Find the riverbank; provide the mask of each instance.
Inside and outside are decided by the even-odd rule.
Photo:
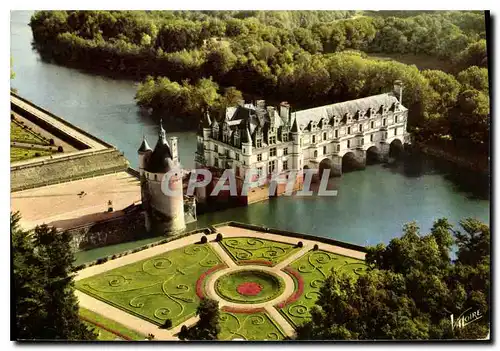
[[[430,142],[425,143],[421,142],[415,142],[412,146],[423,153],[430,156],[445,160],[461,168],[464,168],[470,171],[477,172],[483,175],[487,175],[490,173],[489,164],[489,157],[475,153],[471,153],[463,152],[460,150],[441,144]]]

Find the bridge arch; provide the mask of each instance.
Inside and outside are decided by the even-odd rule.
[[[401,140],[397,138],[396,138],[390,143],[389,150],[389,156],[395,158],[397,158],[401,156],[403,152],[404,148],[403,144]]]
[[[333,176],[333,172],[334,166],[332,160],[328,158],[324,158],[319,164],[319,171],[318,173],[319,179],[322,179],[324,169],[329,169],[330,171],[329,177],[331,177]]]
[[[381,156],[381,151],[377,146],[373,145],[366,150],[366,163],[369,164],[375,164],[379,162],[380,162]]]
[[[342,173],[353,171],[359,169],[358,161],[357,160],[356,155],[351,151],[347,151],[342,157]]]

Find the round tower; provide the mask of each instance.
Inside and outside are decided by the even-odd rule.
[[[148,203],[145,207],[146,213],[146,223],[150,222],[150,227],[154,230],[170,235],[178,233],[185,229],[184,208],[184,201],[182,179],[182,171],[178,161],[177,150],[177,138],[171,138],[170,140],[175,143],[173,150],[167,141],[165,130],[160,121],[160,128],[159,137],[155,149],[151,152],[149,157],[143,158],[145,162],[143,166],[144,170],[145,190],[143,193],[143,203]],[[172,191],[167,191],[167,187]]]

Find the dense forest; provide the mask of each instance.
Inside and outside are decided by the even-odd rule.
[[[419,140],[445,140],[486,152],[489,142],[489,96],[484,12],[474,11],[190,11],[38,11],[30,20],[36,47],[43,58],[65,65],[142,80],[136,95],[137,104],[164,118],[180,116],[185,127],[196,128],[203,109],[209,108],[216,117],[225,106],[232,104],[241,96],[253,99],[262,98],[274,103],[285,100],[298,109],[363,97],[387,91],[396,79],[402,80],[405,86],[403,102],[410,110],[409,128]],[[381,54],[416,55],[421,59],[430,58],[447,63],[448,71],[418,69],[419,64],[409,65],[392,60],[383,60],[372,57]]]

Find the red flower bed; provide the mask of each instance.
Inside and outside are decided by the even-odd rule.
[[[199,298],[202,299],[205,297],[204,291],[203,287],[205,278],[214,272],[220,269],[227,267],[226,264],[222,263],[220,264],[215,266],[211,268],[205,272],[200,276],[196,282],[196,293]]]
[[[290,267],[285,267],[284,271],[291,275],[297,280],[298,286],[297,291],[294,292],[288,299],[281,303],[277,305],[278,308],[282,308],[289,304],[294,302],[298,300],[302,294],[304,289],[304,283],[303,279],[298,271]]]
[[[262,291],[262,287],[260,284],[253,282],[247,282],[240,284],[237,288],[237,292],[242,295],[249,296],[254,296],[258,294]]]
[[[258,308],[250,308],[252,307],[244,308],[239,308],[227,306],[223,306],[225,307],[222,307],[222,311],[226,312],[235,313],[241,313],[248,314],[261,312],[265,312],[265,308],[262,307]]]
[[[257,264],[261,265],[272,266],[273,264],[273,262],[266,260],[243,260],[238,262],[241,264],[245,264],[243,265],[252,264]]]

